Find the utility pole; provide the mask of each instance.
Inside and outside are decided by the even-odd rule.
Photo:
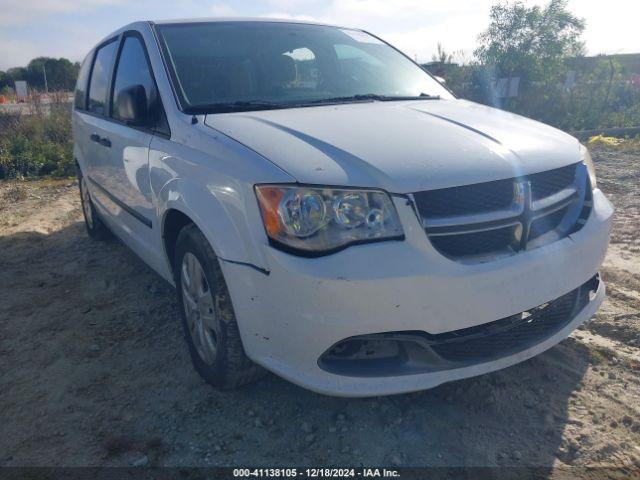
[[[45,93],[48,93],[48,86],[47,82],[46,71],[45,65],[43,62],[43,72],[45,88]]]

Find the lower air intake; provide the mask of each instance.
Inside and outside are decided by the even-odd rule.
[[[423,373],[457,368],[495,360],[527,349],[554,335],[571,322],[592,298],[599,286],[600,280],[597,274],[580,287],[558,298],[521,313],[481,325],[439,334],[432,334],[422,331],[406,331],[379,333],[347,338],[327,350],[319,359],[319,367],[331,373],[350,376],[379,377]]]

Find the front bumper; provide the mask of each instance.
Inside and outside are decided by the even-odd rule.
[[[394,200],[404,228],[406,241],[356,246],[330,256],[312,259],[296,257],[265,246],[270,274],[266,275],[240,265],[223,262],[222,267],[228,284],[246,352],[257,363],[292,382],[321,393],[349,396],[367,396],[399,393],[430,388],[446,382],[494,371],[530,358],[558,343],[594,314],[605,296],[602,281],[594,296],[563,328],[544,340],[519,352],[489,361],[446,370],[403,375],[358,377],[330,373],[319,366],[318,361],[327,349],[346,338],[383,332],[420,331],[435,335],[484,324],[528,310],[568,293],[594,276],[602,262],[608,245],[613,208],[601,192],[594,190],[592,214],[582,229],[564,239],[537,249],[482,264],[461,264],[445,258],[431,246],[412,208],[401,197]]]

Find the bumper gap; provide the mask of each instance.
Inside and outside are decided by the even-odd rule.
[[[495,360],[527,349],[549,338],[566,326],[595,296],[600,284],[600,278],[598,273],[581,286],[556,299],[515,315],[473,327],[433,335],[423,331],[404,331],[377,333],[347,338],[330,347],[318,360],[319,367],[328,372],[340,375],[362,377],[382,377],[426,373],[464,367]]]

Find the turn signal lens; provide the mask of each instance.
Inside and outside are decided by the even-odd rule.
[[[281,233],[282,226],[278,218],[278,208],[283,196],[282,190],[278,188],[265,186],[265,187],[256,188],[256,195],[257,195],[261,210],[265,228],[269,236],[275,236]]]
[[[596,176],[594,163],[590,153],[588,149],[584,145],[580,145],[580,151],[582,162],[586,165],[592,189],[595,189],[597,186]]]

